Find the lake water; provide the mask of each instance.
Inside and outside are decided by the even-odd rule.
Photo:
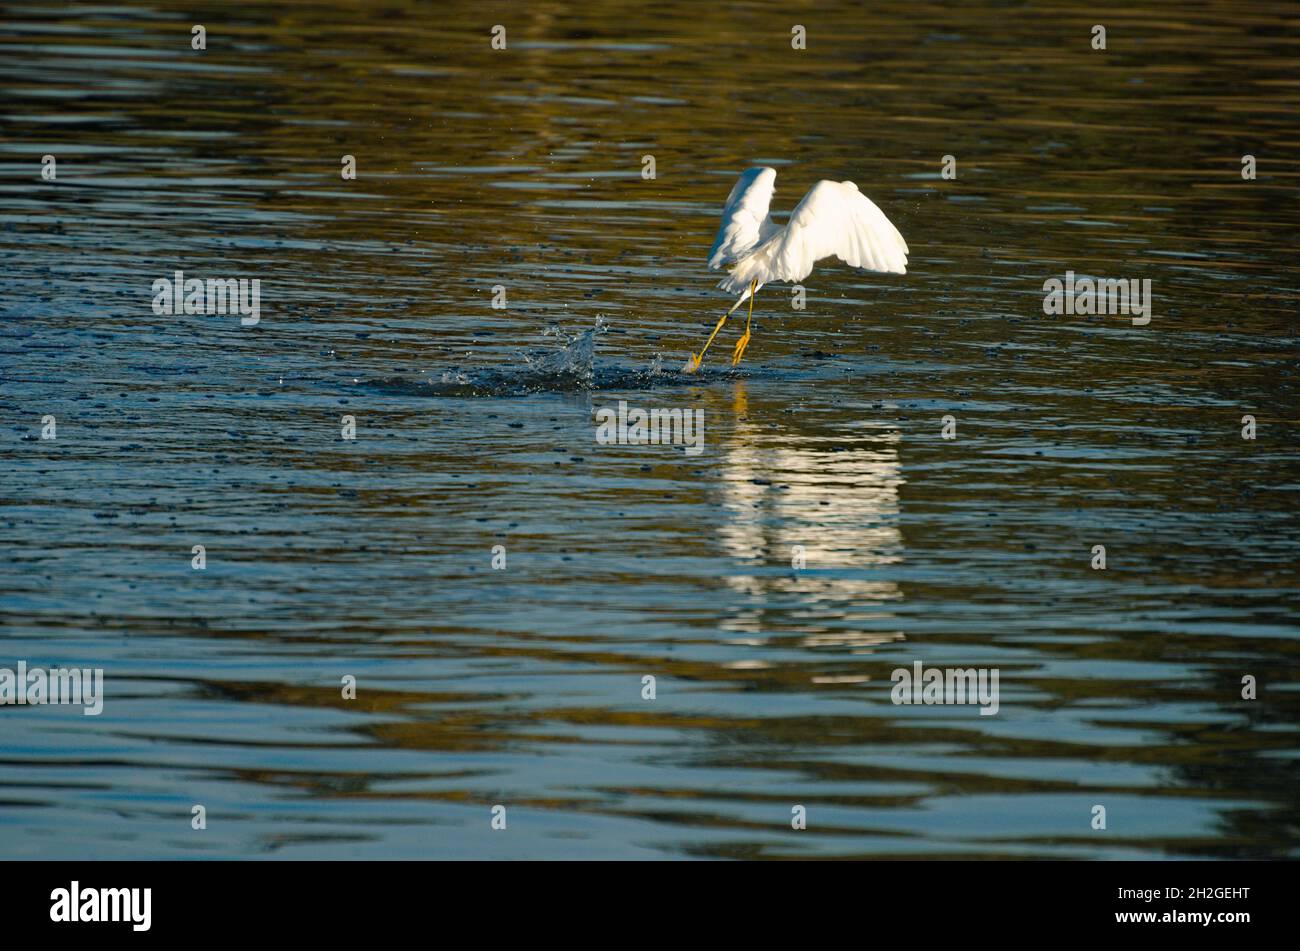
[[[0,857],[566,858],[973,857],[1294,857],[1300,854],[1300,662],[1298,301],[1300,21],[1289,4],[1131,4],[1105,18],[1107,49],[1092,49],[1093,13],[1024,5],[818,4],[816,10],[742,4],[385,3],[225,5],[193,51],[191,6],[172,1],[131,6],[9,3],[0,30],[0,665],[103,667],[106,701],[98,718],[66,706],[0,707]],[[759,163],[776,167],[778,221],[818,178],[852,179],[885,210],[912,248],[907,276],[867,274],[827,261],[808,278],[802,312],[784,284],[760,291],[746,360],[731,370],[732,322],[694,378],[677,370],[730,303],[704,264],[723,200],[740,170]],[[1067,273],[1152,281],[1152,320],[1043,313],[1044,281]],[[1000,709],[891,703],[892,671],[922,665],[999,671]],[[703,410],[705,447],[598,444],[596,410],[630,406]],[[261,318],[153,313],[154,280],[188,277],[260,279]]]

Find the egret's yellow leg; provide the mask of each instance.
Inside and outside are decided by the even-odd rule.
[[[703,357],[716,336],[732,313],[740,306],[743,300],[737,302],[728,312],[721,317],[705,344],[699,355],[692,353],[686,364],[683,368],[683,372],[694,373],[700,368]]]
[[[749,299],[749,310],[744,334],[739,339],[735,345],[733,356],[732,365],[735,366],[739,364],[750,340],[750,324],[752,320],[753,300],[756,287],[756,280],[751,285]]]

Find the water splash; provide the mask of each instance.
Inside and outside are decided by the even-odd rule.
[[[561,326],[553,325],[543,330],[543,336],[553,337],[560,341],[559,348],[528,350],[521,354],[526,374],[538,379],[570,380],[576,389],[590,389],[595,375],[595,355],[597,338],[607,332],[608,327],[602,315],[598,315],[594,327],[571,337]]]
[[[543,393],[560,393],[605,390],[646,390],[664,387],[692,385],[720,376],[730,377],[747,376],[747,372],[731,370],[689,375],[675,369],[664,369],[664,355],[657,353],[645,367],[631,367],[614,363],[596,363],[597,340],[609,331],[609,324],[599,314],[593,327],[573,334],[558,326],[549,326],[541,334],[556,341],[551,346],[520,352],[520,366],[475,368],[432,371],[418,381],[398,378],[361,381],[368,388],[384,393],[406,395],[469,397],[509,397]]]

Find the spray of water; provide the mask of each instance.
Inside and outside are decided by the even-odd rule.
[[[602,316],[598,315],[594,327],[571,336],[559,325],[553,325],[543,330],[543,336],[557,338],[560,346],[529,351],[521,354],[525,369],[525,374],[539,380],[553,378],[557,381],[567,381],[579,388],[591,388],[595,375],[595,355],[597,338],[607,332],[608,326]]]
[[[533,393],[628,389],[650,389],[664,386],[697,385],[710,374],[688,376],[675,369],[664,369],[664,356],[657,353],[646,367],[629,367],[607,362],[596,365],[597,340],[609,331],[609,325],[599,314],[593,327],[573,333],[557,325],[547,327],[542,333],[551,345],[522,352],[516,366],[432,371],[418,383],[404,379],[369,381],[367,385],[384,392],[430,396],[489,397],[525,396]]]

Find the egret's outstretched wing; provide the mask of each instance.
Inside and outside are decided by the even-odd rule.
[[[777,227],[768,218],[768,211],[774,191],[775,170],[769,167],[754,167],[742,173],[729,195],[723,210],[721,223],[707,263],[715,269],[742,256],[771,235]]]
[[[809,275],[817,261],[833,256],[852,266],[879,272],[906,274],[908,248],[902,236],[879,208],[850,182],[835,182],[822,180],[813,186],[792,213],[787,225],[736,266],[719,286],[734,293],[747,289],[753,280],[761,284],[774,281],[800,282]]]

